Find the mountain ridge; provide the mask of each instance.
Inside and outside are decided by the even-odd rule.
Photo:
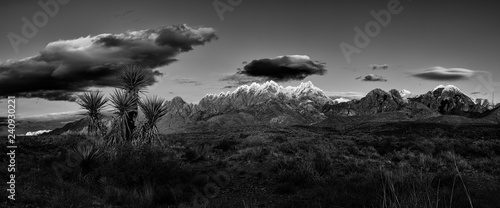
[[[234,126],[251,125],[287,126],[294,125],[312,125],[325,122],[334,117],[340,117],[332,120],[361,121],[383,122],[390,121],[440,121],[447,122],[451,119],[464,117],[463,122],[498,123],[498,108],[494,111],[484,106],[484,102],[477,103],[457,87],[450,85],[446,86],[441,85],[424,94],[415,96],[407,90],[398,90],[394,89],[387,91],[377,88],[369,92],[363,98],[340,103],[328,97],[324,91],[314,85],[311,81],[302,83],[297,86],[282,86],[273,81],[269,81],[261,84],[255,83],[241,86],[232,91],[223,92],[216,94],[207,94],[197,103],[188,103],[178,96],[164,102],[168,112],[158,123],[160,133],[188,132],[199,129],[221,128]],[[67,132],[86,123],[81,121],[76,121],[80,125],[68,124],[61,128],[53,130],[54,133]],[[361,117],[358,119],[345,119],[348,117]]]

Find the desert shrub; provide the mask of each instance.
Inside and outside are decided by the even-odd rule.
[[[290,183],[297,186],[303,186],[313,181],[310,172],[308,172],[300,169],[298,170],[283,170],[278,173],[277,177],[277,181],[283,183]]]
[[[282,143],[277,146],[277,150],[285,154],[292,155],[298,152],[299,150],[299,149],[294,143],[289,141],[289,142]]]
[[[239,148],[257,147],[260,146],[267,146],[270,142],[270,140],[268,140],[268,136],[260,134],[256,135],[253,135],[246,138],[239,146]]]
[[[273,135],[268,138],[273,142],[278,143],[282,143],[287,141],[286,137],[284,135],[280,134],[276,135]]]
[[[239,136],[240,139],[244,139],[250,136],[250,134],[246,133],[240,133]]]
[[[322,207],[366,207],[370,205],[375,205],[376,208],[379,204],[378,202],[379,196],[378,187],[380,186],[378,174],[363,172],[352,172],[352,173],[339,177],[331,177],[325,182],[320,184],[319,187],[321,188],[318,194],[322,203]]]
[[[107,165],[99,168],[98,171],[101,176],[106,179],[102,184],[104,195],[103,197],[107,203],[114,205],[130,205],[133,207],[148,207],[159,204],[177,204],[182,197],[181,191],[175,188],[180,184],[188,184],[194,175],[193,171],[189,169],[176,158],[174,153],[166,152],[158,148],[147,146],[136,148],[130,145],[125,145],[117,147],[115,159],[107,158]]]
[[[362,147],[359,151],[359,152],[361,155],[361,156],[372,159],[380,159],[381,157],[378,153],[376,149],[372,146],[368,146],[366,147]]]
[[[235,154],[229,157],[228,160],[234,160],[245,161],[250,160],[262,162],[266,159],[266,157],[270,152],[269,148],[265,147],[258,146],[256,147],[249,147],[244,149],[238,150],[237,154]]]
[[[443,152],[438,155],[437,158],[438,159],[442,160],[445,165],[446,165],[448,169],[452,170],[457,169],[460,171],[466,170],[469,171],[471,170],[471,167],[467,160],[459,155],[453,152],[448,152]]]
[[[475,157],[490,157],[495,155],[499,155],[497,154],[500,153],[500,146],[498,141],[492,141],[479,140],[475,141],[472,141],[470,145],[469,146],[470,148],[469,155],[473,155]]]
[[[145,179],[153,180],[159,184],[174,184],[181,181],[186,181],[191,174],[185,168],[181,162],[176,160],[175,159],[173,154],[151,147],[143,147],[142,149],[138,149],[128,146],[123,146],[118,150],[118,154],[114,160],[108,160],[106,166],[102,166],[99,170],[103,176],[113,179],[117,184],[121,184],[125,186],[134,186],[138,184],[142,185]]]
[[[332,168],[332,161],[329,155],[322,153],[316,153],[313,159],[314,169],[319,175],[326,175],[330,173]]]
[[[431,174],[413,171],[416,169],[414,169],[407,167],[390,171],[386,170],[381,170],[381,183],[380,190],[382,193],[382,207],[435,207],[436,199],[436,193],[432,187],[432,182],[435,177]]]
[[[291,183],[297,186],[301,186],[312,185],[317,182],[321,180],[320,175],[316,170],[315,163],[314,163],[312,154],[308,155],[305,155],[293,157],[289,157],[285,156],[281,158],[277,158],[274,162],[273,168],[270,170],[276,172],[276,181],[283,183]],[[319,169],[324,168],[328,169],[328,167],[320,167],[319,165]],[[325,165],[324,163],[320,165]]]
[[[211,146],[203,145],[199,145],[201,146],[196,146],[187,148],[184,153],[183,157],[186,161],[191,162],[196,162],[206,160],[212,158],[212,148]]]
[[[283,195],[287,195],[294,194],[297,192],[296,188],[293,184],[287,183],[282,183],[277,185],[276,185],[275,189],[275,193]]]
[[[114,186],[106,186],[104,189],[104,201],[109,204],[117,205],[121,206],[140,207],[154,207],[154,205],[158,205],[163,204],[172,205],[178,203],[178,193],[168,186],[158,185],[152,182],[146,181],[142,185],[132,189],[127,189]]]
[[[417,142],[413,148],[412,149],[423,153],[424,154],[428,155],[433,154],[435,150],[435,146],[434,142],[428,139],[425,139],[421,141],[415,141]]]
[[[51,205],[49,207],[59,208],[76,207],[92,207],[92,203],[95,199],[90,191],[81,187],[72,182],[59,181],[56,185],[58,189],[51,197],[52,197]]]
[[[380,137],[373,145],[374,147],[380,155],[384,155],[388,153],[392,152],[399,149],[396,143],[398,140],[396,137],[392,136],[383,136],[385,137]]]
[[[229,139],[225,138],[217,143],[213,148],[215,149],[219,149],[225,152],[227,151],[236,149],[236,145],[240,144],[241,142],[234,139]]]

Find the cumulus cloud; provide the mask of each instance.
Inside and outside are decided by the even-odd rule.
[[[437,67],[432,67],[424,69],[419,70],[415,72],[412,72],[412,76],[419,78],[428,80],[447,81],[453,81],[458,80],[467,79],[471,78],[474,74],[475,72],[472,70],[460,68],[447,68],[436,66]]]
[[[176,61],[175,57],[181,53],[190,51],[195,47],[217,39],[214,29],[205,27],[193,28],[186,25],[176,25],[152,29],[133,31],[117,34],[103,34],[78,38],[70,40],[61,40],[50,43],[35,56],[19,60],[5,62],[0,64],[0,97],[10,95],[38,97],[53,100],[72,100],[72,94],[85,90],[90,87],[112,87],[116,86],[115,76],[124,63],[143,66],[147,70],[152,71],[151,76],[156,77],[162,74],[155,69],[169,64]]]
[[[324,75],[327,71],[325,68],[325,64],[317,61],[312,61],[309,56],[303,55],[286,55],[284,56],[279,56],[275,58],[266,58],[262,59],[254,60],[244,66],[242,70],[238,71],[237,74],[248,75],[246,76],[254,77],[263,78],[267,80],[272,80],[278,82],[284,82],[294,80],[302,80],[311,75]]]
[[[370,74],[368,75],[355,78],[358,80],[361,79],[363,81],[372,81],[376,82],[374,81],[386,82],[387,80],[387,79],[381,76],[372,74]]]

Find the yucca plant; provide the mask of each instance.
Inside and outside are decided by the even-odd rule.
[[[75,148],[73,148],[73,152],[76,157],[77,161],[79,161],[78,170],[79,177],[84,177],[88,174],[94,170],[100,165],[101,161],[101,159],[104,155],[102,151],[93,144],[82,144],[80,145],[79,145]]]
[[[87,115],[89,120],[88,129],[88,134],[92,136],[95,135],[99,135],[99,133],[103,133],[104,126],[100,120],[102,116],[101,111],[105,106],[108,100],[104,96],[100,91],[92,91],[90,92],[86,92],[78,96],[79,100],[77,102],[83,109],[87,110]]]
[[[126,91],[134,100],[130,107],[130,111],[127,112],[127,127],[130,131],[127,132],[126,138],[131,139],[131,132],[133,132],[135,128],[135,120],[138,115],[138,108],[139,92],[142,92],[146,87],[154,82],[154,76],[152,71],[144,67],[138,65],[130,64],[126,64],[118,75],[118,87]]]
[[[130,112],[134,111],[137,107],[138,98],[122,90],[115,90],[113,94],[111,94],[110,100],[111,106],[115,108],[114,114],[116,115],[115,119],[113,123],[113,131],[109,141],[108,142],[116,144],[126,141],[131,140],[129,138],[132,134],[132,130],[128,124],[129,120]]]
[[[167,112],[167,109],[164,103],[165,100],[156,96],[148,97],[144,99],[139,101],[139,106],[144,115],[145,120],[138,132],[138,141],[151,144],[153,142],[158,140],[158,134],[159,132],[156,124],[162,116],[163,117]]]

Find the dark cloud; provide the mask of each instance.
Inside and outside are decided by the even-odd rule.
[[[79,91],[74,91],[70,92],[62,90],[52,90],[50,91],[45,91],[27,92],[19,93],[18,95],[19,97],[34,98],[43,98],[47,100],[56,101],[76,101],[78,97],[74,94]]]
[[[308,56],[300,55],[290,55],[286,56],[279,56],[275,58],[269,58],[254,60],[249,63],[245,65],[243,69],[237,72],[237,74],[245,75],[253,77],[263,78],[267,80],[271,80],[279,82],[284,82],[294,80],[302,80],[311,75],[324,75],[327,71],[325,68],[325,64],[317,61],[312,61]]]
[[[0,133],[3,133],[5,128],[5,130],[6,130],[8,125],[8,119],[9,118],[0,116]],[[3,126],[4,128],[2,128]]]
[[[468,69],[456,68],[431,67],[431,68],[422,69],[412,73],[412,76],[419,78],[428,80],[447,81],[453,81],[471,78],[474,74],[475,72],[471,70]]]
[[[377,64],[371,64],[373,65],[369,65],[369,68],[373,70],[385,70],[389,68],[390,67],[386,64],[379,65]]]
[[[355,78],[358,80],[361,79],[363,81],[375,81],[386,82],[387,80],[387,79],[381,76],[372,74],[368,74],[370,75],[367,75],[363,77],[359,77]]]
[[[195,29],[185,25],[176,25],[152,29],[126,32],[119,34],[103,34],[95,36],[89,36],[71,40],[62,40],[49,43],[38,55],[20,60],[4,62],[0,64],[0,97],[12,95],[38,97],[55,100],[71,100],[71,93],[83,91],[90,87],[116,87],[116,73],[121,70],[124,63],[134,64],[143,66],[146,70],[150,70],[153,78],[162,75],[159,71],[153,69],[175,62],[178,54],[192,50],[194,46],[198,46],[217,39],[214,29],[203,27]],[[154,84],[154,80],[150,85]]]
[[[197,86],[201,85],[203,84],[199,81],[189,78],[176,78],[178,79],[174,79],[172,80],[178,84],[193,84]]]

